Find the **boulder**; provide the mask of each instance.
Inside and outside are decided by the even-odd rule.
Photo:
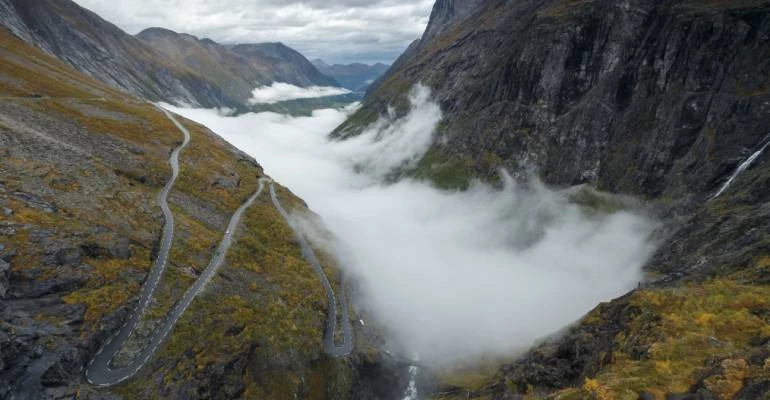
[[[42,385],[48,387],[63,386],[73,381],[79,372],[81,365],[79,353],[72,347],[68,347],[60,352],[58,360],[44,372],[41,378]]]
[[[56,263],[59,265],[66,265],[77,266],[82,262],[83,252],[80,248],[72,247],[62,249],[56,252]]]
[[[125,237],[121,237],[114,240],[110,247],[109,251],[112,257],[119,259],[125,260],[131,257],[130,245],[131,241]]]

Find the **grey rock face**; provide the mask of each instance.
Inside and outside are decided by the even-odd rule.
[[[437,35],[427,34],[410,57],[389,72],[390,84],[372,92],[357,116],[375,117],[385,112],[388,104],[399,106],[411,85],[421,82],[431,87],[446,116],[438,134],[447,139],[433,149],[450,159],[467,159],[478,175],[491,177],[499,166],[517,172],[537,171],[548,183],[559,185],[590,183],[606,190],[652,198],[699,199],[715,190],[749,149],[754,149],[765,139],[770,121],[770,79],[765,72],[770,56],[770,22],[766,8],[752,7],[717,9],[646,0],[581,2],[577,7],[558,1],[525,1],[483,3],[464,14],[441,23]],[[454,1],[441,1],[435,7],[453,8]],[[451,15],[449,11],[434,10],[434,14]],[[488,159],[502,160],[489,166]]]
[[[0,260],[0,299],[4,299],[9,289],[9,281],[10,271],[11,267],[9,263],[1,259]]]
[[[461,21],[473,13],[485,0],[437,0],[431,12],[430,21],[424,34],[422,39],[429,39],[434,37],[443,31],[447,27],[458,21]]]
[[[41,209],[46,212],[55,212],[59,209],[55,205],[47,202],[34,195],[22,192],[15,192],[11,195],[15,198],[35,208]]]
[[[82,251],[78,248],[66,248],[58,251],[55,256],[57,264],[62,265],[80,265],[82,258]]]
[[[115,240],[109,250],[112,257],[115,258],[125,260],[129,259],[131,256],[130,243],[130,239],[124,237],[120,237]]]
[[[29,299],[40,298],[47,295],[63,292],[71,292],[82,286],[88,281],[87,277],[73,272],[68,276],[59,276],[54,278],[41,281],[37,281],[33,279],[27,279],[12,281],[12,288],[11,297],[21,299]]]
[[[74,380],[78,374],[78,372],[82,364],[80,359],[80,355],[76,349],[70,347],[65,350],[61,351],[58,356],[58,360],[45,371],[41,378],[41,382],[43,386],[62,386],[67,384]]]

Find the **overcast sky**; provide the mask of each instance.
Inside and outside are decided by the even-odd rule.
[[[117,1],[95,0],[75,0],[78,4],[95,12],[130,33],[135,34],[148,27],[161,27],[212,39],[222,43],[247,43],[280,41],[301,52],[310,59],[320,58],[329,63],[346,63],[358,61],[369,63],[380,61],[390,63],[414,40],[421,36],[427,24],[434,0],[221,0],[125,0]]]

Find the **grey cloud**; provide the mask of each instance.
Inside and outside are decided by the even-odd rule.
[[[316,0],[295,1],[275,0],[225,0],[213,2],[206,0],[126,0],[119,2],[108,2],[101,0],[74,0],[81,5],[88,8],[133,34],[149,27],[157,26],[212,39],[224,43],[282,42],[294,48],[311,58],[319,57],[329,62],[391,62],[415,39],[420,37],[427,23],[434,0]]]

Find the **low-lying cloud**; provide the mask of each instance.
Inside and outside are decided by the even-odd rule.
[[[374,311],[379,321],[387,327],[393,348],[417,353],[424,362],[445,362],[493,354],[508,354],[521,349],[571,323],[601,302],[625,293],[641,280],[640,269],[655,247],[648,239],[656,223],[635,213],[621,211],[613,213],[590,212],[569,200],[576,189],[555,192],[534,180],[525,186],[506,178],[502,189],[475,182],[467,192],[440,191],[425,183],[407,179],[393,184],[382,184],[382,174],[418,159],[432,141],[442,113],[425,88],[417,87],[412,93],[412,113],[399,120],[384,118],[354,140],[328,141],[327,134],[347,117],[349,110],[318,110],[309,117],[291,117],[270,113],[225,117],[212,110],[174,109],[187,117],[206,124],[235,145],[255,156],[271,176],[288,186],[307,201],[337,238],[335,248],[349,274],[362,286],[358,304]]]
[[[252,104],[272,104],[292,100],[318,98],[348,94],[352,92],[347,89],[336,87],[331,87],[311,86],[305,88],[286,83],[279,82],[275,82],[270,85],[258,87],[252,91],[252,98],[248,101]]]

